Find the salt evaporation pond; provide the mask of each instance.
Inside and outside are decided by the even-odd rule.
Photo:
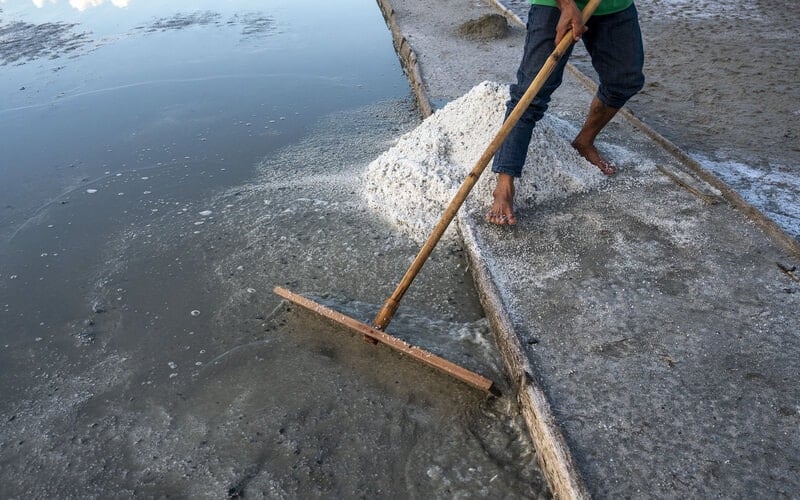
[[[0,496],[65,498],[146,497],[526,497],[547,496],[516,407],[506,398],[486,400],[481,394],[280,303],[269,289],[276,283],[307,294],[353,316],[368,319],[390,292],[418,248],[414,239],[365,204],[360,180],[368,164],[418,124],[410,93],[376,4],[368,0],[320,3],[289,1],[185,2],[56,0],[35,4],[20,1],[0,3],[0,278]],[[452,240],[442,244],[408,294],[391,331],[503,383],[501,367],[459,246]]]

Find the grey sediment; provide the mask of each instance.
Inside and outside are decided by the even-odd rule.
[[[655,496],[796,496],[800,493],[797,424],[800,419],[799,393],[790,373],[798,373],[800,292],[780,271],[800,258],[800,243],[681,149],[625,109],[608,132],[612,141],[643,151],[660,166],[654,172],[629,174],[610,187],[540,209],[541,218],[529,217],[512,233],[485,226],[481,206],[469,202],[456,218],[474,278],[543,471],[555,498]],[[489,0],[481,7],[443,2],[437,7],[425,7],[425,2],[402,2],[397,11],[388,0],[378,0],[423,116],[432,114],[432,101],[452,99],[482,80],[498,78],[492,67],[475,67],[493,49],[464,41],[458,64],[436,68],[437,42],[452,35],[429,17],[433,9],[447,12],[452,27],[482,11],[502,13],[518,30],[523,21],[495,0]],[[529,293],[531,280],[510,263],[535,255],[539,270],[563,261],[564,255],[550,247],[579,247],[579,271],[554,284],[552,279]],[[589,100],[595,84],[570,64],[562,92]],[[683,232],[696,240],[675,245],[676,231],[651,220],[670,216],[693,227]],[[556,112],[578,119],[580,107],[570,103],[555,106]],[[509,76],[519,60],[498,52],[496,63],[506,65]],[[631,247],[630,254],[614,254],[618,246]],[[521,55],[521,35],[512,40]],[[569,229],[553,219],[568,219]],[[718,193],[726,203],[712,203]],[[473,68],[470,81],[464,66]],[[426,70],[437,74],[426,79]]]

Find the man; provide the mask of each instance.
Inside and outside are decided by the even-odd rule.
[[[575,41],[582,38],[599,77],[600,84],[582,128],[571,144],[587,161],[595,165],[607,176],[617,173],[614,164],[602,155],[594,145],[595,138],[623,105],[642,88],[644,83],[643,68],[643,47],[637,12],[632,0],[602,0],[593,17],[583,27],[581,11],[587,0],[531,0],[524,52],[517,74],[517,83],[510,86],[511,96],[507,104],[506,116],[511,112],[563,36],[571,29]],[[497,175],[497,184],[493,194],[494,201],[486,217],[487,222],[499,225],[513,225],[517,222],[513,210],[514,180],[521,176],[534,126],[544,115],[552,93],[561,85],[564,68],[572,50],[571,46],[552,74],[495,155],[492,169]]]

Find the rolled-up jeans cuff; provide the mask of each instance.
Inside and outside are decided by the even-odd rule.
[[[510,168],[493,165],[492,168],[492,172],[498,174],[502,173],[503,174],[507,174],[512,176],[516,178],[521,178],[521,169],[517,169],[517,170]]]

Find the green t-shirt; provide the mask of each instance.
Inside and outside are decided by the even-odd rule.
[[[602,15],[609,14],[621,11],[629,7],[633,2],[633,0],[602,0],[602,1],[595,12],[595,15]],[[531,4],[557,7],[557,4],[555,0],[530,0]],[[578,7],[582,10],[588,2],[588,0],[575,0]]]

